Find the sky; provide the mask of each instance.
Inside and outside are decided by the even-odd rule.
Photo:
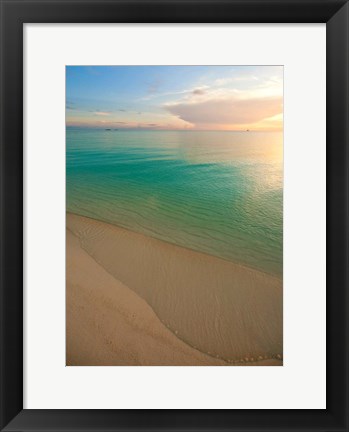
[[[160,130],[241,130],[268,131],[283,130],[283,66],[66,66],[66,126],[72,126],[123,129]]]

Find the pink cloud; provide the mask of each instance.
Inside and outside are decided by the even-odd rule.
[[[97,111],[93,113],[95,114],[93,115],[102,116],[110,116],[111,113],[109,112]]]
[[[213,99],[195,103],[191,102],[184,102],[164,106],[168,111],[179,118],[196,126],[207,124],[226,125],[232,125],[251,124],[259,122],[265,119],[276,115],[282,112],[282,97],[273,97],[271,98],[239,99]]]

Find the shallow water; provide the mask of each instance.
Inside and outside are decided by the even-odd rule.
[[[283,228],[282,205],[283,197],[282,132],[224,132],[170,131],[111,131],[67,128],[67,211],[110,223],[175,244],[213,255],[276,275],[282,276],[282,232]]]
[[[281,359],[283,354],[282,295],[282,281],[278,278],[233,263],[219,258],[173,245],[102,222],[68,213],[67,218],[67,228],[79,238],[80,245],[100,266],[147,302],[164,325],[185,343],[202,352],[230,363],[244,363],[264,359]]]

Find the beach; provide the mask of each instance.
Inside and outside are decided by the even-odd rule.
[[[68,366],[101,365],[166,365],[219,366],[226,365],[247,366],[262,365],[279,366],[283,364],[282,317],[282,279],[266,273],[210,255],[179,246],[94,219],[67,213],[66,264],[66,362]]]

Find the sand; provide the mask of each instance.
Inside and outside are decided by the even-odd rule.
[[[181,365],[205,365],[224,364],[188,346],[180,340],[161,323],[147,303],[124,285],[109,274],[84,251],[80,247],[78,239],[67,229],[67,365],[164,365],[168,364]]]
[[[282,365],[282,284],[279,279],[214,257],[169,244],[101,222],[67,213],[67,281],[66,294],[67,316],[67,365],[218,365]]]

